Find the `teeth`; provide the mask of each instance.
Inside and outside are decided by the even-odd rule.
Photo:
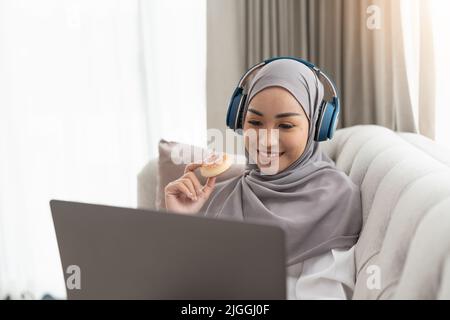
[[[260,151],[259,152],[260,154],[265,157],[270,158],[275,158],[279,157],[280,153],[267,153]]]

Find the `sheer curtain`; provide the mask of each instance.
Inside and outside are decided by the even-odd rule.
[[[436,131],[435,138],[437,142],[445,145],[450,148],[450,127],[448,122],[450,118],[450,91],[448,87],[448,78],[450,74],[450,41],[449,43],[450,23],[449,15],[450,11],[450,1],[442,0],[431,0],[431,10],[433,17],[432,23],[435,46],[436,76],[435,80],[436,82],[436,114],[435,118],[436,124]]]
[[[450,148],[450,127],[447,120],[450,119],[450,92],[447,87],[449,83],[447,79],[450,72],[450,45],[448,39],[448,35],[450,31],[450,21],[447,16],[450,11],[450,2],[446,0],[402,0],[402,12],[403,32],[406,48],[405,53],[407,65],[410,92],[414,108],[415,117],[421,133]],[[430,94],[424,94],[424,89],[434,86]],[[423,37],[424,33],[433,35],[430,37]]]
[[[206,139],[205,86],[206,54],[206,10],[204,1],[195,1],[119,0],[0,0],[0,296],[41,298],[46,292],[61,298],[65,295],[63,276],[49,206],[49,199],[60,199],[134,207],[136,202],[136,175],[149,158],[156,156],[159,138],[178,139],[202,145]]]
[[[163,0],[140,0],[140,9],[141,35],[144,40],[143,42],[146,97],[149,105],[158,107],[151,108],[148,117],[150,136],[162,136],[166,139],[202,146],[206,146],[206,0]],[[151,145],[152,152],[157,152],[157,140],[152,140]]]

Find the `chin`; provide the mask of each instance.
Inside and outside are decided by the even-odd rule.
[[[262,173],[266,175],[274,175],[284,170],[285,167],[280,167],[279,165],[263,166],[258,164],[258,167],[261,172]]]
[[[270,176],[278,174],[280,171],[276,169],[266,168],[260,168],[260,171],[262,175],[266,175]]]

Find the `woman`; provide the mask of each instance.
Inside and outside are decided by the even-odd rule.
[[[216,217],[228,217],[249,221],[273,223],[284,228],[286,236],[288,299],[351,299],[355,281],[354,249],[362,224],[361,202],[359,188],[342,172],[335,167],[333,161],[321,152],[319,143],[314,139],[319,110],[324,94],[324,89],[315,72],[305,64],[289,59],[280,59],[264,65],[250,82],[241,125],[244,133],[247,165],[243,175],[215,184],[215,178],[209,178],[203,187],[193,172],[200,164],[188,164],[183,176],[167,185],[165,189],[166,208],[170,211]],[[257,131],[256,135],[248,134]]]

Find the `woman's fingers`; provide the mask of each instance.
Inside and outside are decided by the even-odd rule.
[[[202,189],[204,193],[205,192],[208,196],[211,193],[215,186],[216,178],[217,177],[212,177],[208,178],[206,183],[205,184]]]
[[[182,178],[178,180],[185,185],[188,188],[194,199],[195,201],[197,198],[197,193],[195,189],[194,185],[191,179],[187,178]]]
[[[182,192],[188,197],[193,200],[197,200],[199,196],[205,195],[209,196],[209,195],[215,187],[216,177],[208,178],[204,186],[202,186],[199,180],[193,171],[198,168],[203,164],[199,163],[189,163],[185,168],[185,174],[179,179],[171,183],[167,186],[167,190],[168,194],[173,194],[178,192]]]
[[[187,197],[193,200],[194,200],[194,196],[187,186],[182,182],[178,180],[177,180],[168,184],[166,188],[165,189],[165,193],[169,195],[177,195],[180,193],[184,194]]]
[[[195,174],[191,170],[182,176],[188,179],[193,183],[196,193],[197,196],[200,196],[202,192],[202,186],[199,180]]]
[[[184,177],[186,177],[192,180],[198,196],[200,196],[203,192],[203,187],[200,182],[199,180],[193,171],[202,166],[202,164],[200,163],[189,163],[185,168],[185,172]]]
[[[191,172],[198,168],[202,166],[202,164],[200,163],[191,163],[189,164],[185,167],[184,174],[185,172],[185,174],[189,172]]]

